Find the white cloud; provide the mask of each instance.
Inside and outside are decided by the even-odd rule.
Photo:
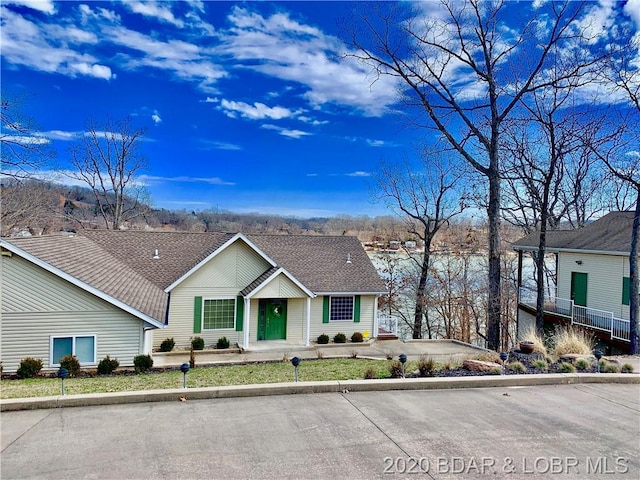
[[[6,5],[10,4],[14,5],[23,6],[48,14],[52,14],[55,13],[55,8],[53,0],[3,0],[2,3]]]
[[[312,134],[308,132],[303,131],[294,129],[289,129],[270,124],[265,124],[260,127],[268,130],[273,130],[277,132],[281,135],[286,137],[298,139]]]
[[[41,135],[52,140],[73,141],[84,134],[81,132],[73,132],[57,130],[49,130],[51,131],[40,132],[40,136]]]
[[[90,33],[84,32],[74,27],[66,28],[61,25],[36,24],[18,15],[6,8],[2,8],[2,26],[0,30],[3,59],[9,63],[25,66],[35,70],[66,75],[73,77],[81,75],[102,79],[109,79],[113,77],[110,67],[101,64],[97,58],[90,54],[74,50],[70,45],[76,43],[92,43],[98,40]]]
[[[349,105],[369,115],[382,115],[386,110],[387,106],[395,101],[395,79],[384,76],[373,83],[368,68],[350,57],[340,59],[339,54],[345,51],[344,44],[337,38],[326,35],[317,28],[297,22],[284,13],[278,13],[265,17],[236,5],[227,19],[233,25],[224,32],[219,33],[223,45],[214,49],[221,54],[232,56],[240,65],[279,79],[295,82],[308,88],[303,97],[315,107],[330,104]]]
[[[3,144],[7,143],[10,144],[37,145],[47,144],[51,142],[49,139],[43,136],[33,135],[3,135],[1,136]]]
[[[632,18],[638,28],[640,28],[640,0],[628,0],[624,6],[624,12]]]
[[[127,0],[122,2],[133,12],[137,13],[146,17],[153,18],[160,21],[172,24],[178,27],[184,27],[184,22],[176,18],[170,8],[167,8],[172,2],[163,2],[162,6],[158,4],[155,0],[148,0],[143,2],[139,1]]]
[[[226,142],[217,141],[206,139],[199,139],[200,144],[202,145],[201,149],[206,150],[242,150],[242,147],[239,145]]]
[[[236,118],[238,113],[241,117],[256,120],[269,119],[276,120],[294,117],[296,113],[287,108],[278,106],[271,107],[259,102],[254,102],[253,106],[243,102],[238,102],[222,99],[219,108],[229,117]]]
[[[151,116],[151,118],[155,125],[157,125],[161,123],[162,122],[162,118],[160,116],[158,111],[156,110],[154,110],[154,112]]]
[[[368,139],[366,140],[369,145],[373,147],[381,147],[385,145],[385,141],[381,140]]]
[[[218,177],[195,177],[183,176],[169,177],[146,175],[140,175],[138,178],[139,181],[146,184],[153,183],[175,182],[178,183],[204,183],[212,185],[229,186],[237,185],[233,182],[225,181]]]
[[[205,98],[204,103],[219,103],[219,99],[218,98],[206,97],[206,100]]]
[[[346,176],[353,177],[367,177],[371,176],[371,173],[369,172],[360,171],[357,171],[353,172],[345,174]]]

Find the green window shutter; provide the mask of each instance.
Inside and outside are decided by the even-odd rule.
[[[354,322],[359,324],[360,320],[360,309],[361,299],[360,295],[356,295],[355,297],[354,304]]]
[[[193,329],[194,333],[201,333],[202,317],[202,297],[194,297],[194,327]]]
[[[322,322],[325,323],[329,323],[329,305],[330,297],[328,296],[324,296],[323,299],[323,317]]]
[[[243,331],[244,304],[244,298],[241,296],[237,296],[236,303],[236,331]]]
[[[630,277],[623,277],[622,298],[622,304],[625,305],[629,305],[630,303]]]

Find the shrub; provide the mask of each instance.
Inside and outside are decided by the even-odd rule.
[[[358,351],[356,350],[352,350],[350,356],[353,359],[357,359],[358,353]]]
[[[335,335],[333,340],[334,340],[335,343],[346,343],[346,335],[342,333],[339,333]]]
[[[591,355],[593,349],[594,343],[593,337],[583,330],[570,327],[556,332],[554,344],[554,353],[557,358],[568,354]]]
[[[205,345],[204,339],[200,337],[194,337],[191,341],[191,345],[193,350],[203,350]]]
[[[532,366],[536,369],[541,370],[547,370],[548,366],[548,364],[545,360],[541,359],[539,359],[532,362]]]
[[[363,334],[360,332],[355,332],[351,337],[351,341],[355,343],[362,343],[364,340]]]
[[[603,372],[606,373],[619,373],[620,371],[620,369],[618,365],[614,363],[607,363],[604,368]]]
[[[133,361],[136,373],[144,373],[148,371],[153,365],[153,360],[150,355],[139,355],[135,356]]]
[[[119,361],[116,359],[111,359],[109,355],[108,355],[98,363],[97,369],[97,373],[103,375],[107,375],[113,373],[119,366]]]
[[[220,338],[219,338],[216,344],[216,348],[219,349],[228,349],[230,345],[230,344],[229,340],[225,337],[224,336]]]
[[[163,340],[161,344],[160,345],[160,352],[171,352],[175,346],[175,342],[173,338],[168,338],[164,340]]]
[[[489,362],[501,364],[502,362],[497,352],[483,352],[481,353],[473,356],[472,358],[479,361]]]
[[[400,361],[397,360],[392,362],[389,366],[389,370],[391,378],[402,378],[403,368],[402,370],[402,365]]]
[[[435,362],[432,357],[420,356],[418,363],[418,368],[421,377],[428,377],[433,376],[435,369]]]
[[[587,370],[590,366],[590,362],[583,358],[581,358],[576,360],[575,365],[578,370],[582,371]]]
[[[68,370],[69,376],[73,377],[77,376],[80,371],[80,364],[78,360],[75,356],[70,354],[64,357],[60,361],[60,367]]]
[[[574,373],[576,372],[576,368],[571,363],[565,362],[561,362],[558,366],[558,372],[561,373]]]
[[[526,372],[526,368],[522,362],[518,361],[513,361],[515,362],[510,362],[507,367],[510,371],[518,373],[524,373]]]
[[[633,365],[626,363],[622,365],[621,369],[621,373],[631,373],[635,370],[634,369]]]
[[[502,373],[502,368],[500,367],[493,367],[489,372],[490,375],[501,375]]]
[[[19,378],[33,378],[38,375],[43,366],[42,360],[31,357],[26,357],[21,360],[20,365],[16,373]]]
[[[324,334],[319,335],[317,339],[317,343],[320,344],[328,344],[330,340],[330,337],[327,335],[323,333]]]
[[[539,352],[546,356],[547,350],[543,338],[537,335],[533,327],[527,330],[521,340],[524,341],[533,343],[534,347],[534,351]]]
[[[376,379],[377,377],[377,375],[375,371],[372,367],[370,367],[366,369],[364,375],[364,379]]]

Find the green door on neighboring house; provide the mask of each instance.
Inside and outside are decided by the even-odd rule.
[[[585,306],[587,305],[587,296],[588,274],[579,272],[572,272],[571,279],[571,298],[576,305]]]
[[[265,340],[286,339],[286,321],[287,299],[261,299],[259,302],[258,340]]]

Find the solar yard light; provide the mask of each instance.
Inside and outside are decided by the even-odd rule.
[[[502,374],[505,374],[505,363],[508,357],[508,354],[505,352],[501,352],[499,355],[500,358],[502,362]]]
[[[57,377],[61,379],[61,395],[65,395],[64,379],[65,380],[69,375],[69,371],[65,368],[63,367],[59,369],[57,373]]]
[[[594,352],[593,353],[596,359],[596,373],[600,373],[600,359],[602,358],[603,354],[600,350],[594,350]]]
[[[297,382],[298,382],[298,366],[300,365],[301,361],[301,359],[300,358],[296,356],[291,359],[291,362],[294,367],[294,381]]]
[[[405,364],[407,360],[407,355],[403,353],[399,355],[399,361],[401,362],[402,368],[402,378],[405,378]]]
[[[187,388],[186,383],[186,375],[188,371],[189,373],[190,367],[188,363],[183,363],[180,367],[181,372],[182,370],[183,376],[183,388],[185,389]]]

